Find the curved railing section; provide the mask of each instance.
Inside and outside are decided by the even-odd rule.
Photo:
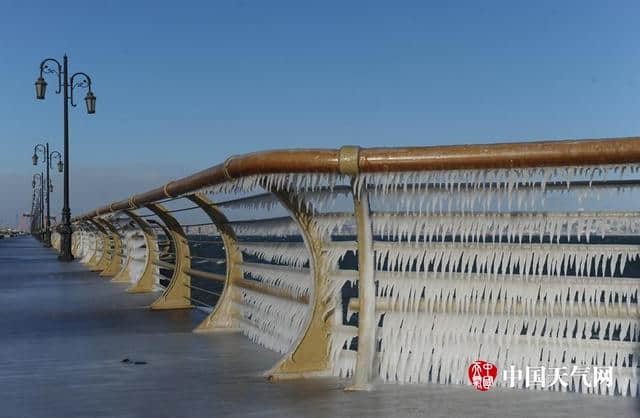
[[[472,384],[467,369],[476,360],[491,361],[502,371],[540,367],[561,372],[548,389],[599,394],[638,396],[639,339],[640,213],[637,207],[640,178],[640,138],[434,147],[369,149],[347,146],[337,150],[294,150],[270,151],[228,158],[224,163],[74,218],[73,253],[88,267],[129,286],[129,292],[160,292],[153,309],[197,308],[207,312],[196,332],[237,331],[284,356],[266,375],[273,379],[332,375],[351,379],[348,389],[368,389],[373,382]],[[610,372],[606,379],[584,376],[587,368]],[[52,234],[52,245],[59,249],[59,234]],[[509,379],[499,378],[494,384],[508,386]]]

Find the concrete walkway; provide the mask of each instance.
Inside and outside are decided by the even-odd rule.
[[[124,293],[125,286],[114,284],[88,271],[79,263],[64,264],[57,262],[55,253],[29,237],[0,239],[0,417],[7,417],[242,417],[388,417],[421,416],[438,417],[551,416],[638,417],[640,413],[636,400],[530,391],[498,390],[482,393],[467,387],[433,385],[425,386],[378,385],[372,393],[349,393],[342,390],[345,383],[331,379],[270,383],[259,375],[278,360],[278,356],[253,344],[239,334],[194,334],[189,332],[204,315],[197,311],[149,311],[148,306],[157,295],[133,295]],[[134,365],[136,360],[147,364]]]

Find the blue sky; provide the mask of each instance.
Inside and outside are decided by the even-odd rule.
[[[93,77],[98,113],[89,117],[80,106],[71,113],[72,211],[76,213],[212,165],[233,154],[273,148],[304,147],[423,145],[550,139],[631,136],[640,133],[640,25],[640,3],[632,1],[593,2],[583,1],[494,2],[262,1],[144,1],[64,2],[4,0],[0,6],[0,73],[2,89],[0,96],[0,222],[13,221],[16,212],[28,209],[31,200],[29,159],[33,145],[44,137],[59,149],[62,143],[62,98],[50,93],[44,102],[35,101],[33,85],[41,59],[69,54],[72,71],[85,71]],[[59,199],[54,197],[54,212],[59,212]]]

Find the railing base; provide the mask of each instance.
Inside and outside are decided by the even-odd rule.
[[[371,391],[375,388],[374,387],[373,385],[369,383],[364,383],[366,384],[355,384],[347,386],[344,390],[346,392],[356,392],[367,391]]]
[[[292,380],[306,379],[327,377],[327,378],[331,377],[331,373],[328,371],[321,371],[299,372],[293,372],[289,373],[285,372],[273,372],[269,371],[264,373],[264,375],[267,379],[267,380],[272,382]]]
[[[204,334],[209,333],[240,333],[242,329],[238,328],[234,328],[216,327],[204,327],[198,326],[191,332]]]
[[[135,294],[138,293],[149,293],[153,291],[153,289],[148,287],[140,287],[136,285],[127,289],[126,290],[127,293]]]
[[[172,301],[166,301],[161,299],[155,302],[151,305],[151,310],[161,310],[182,309],[191,309],[192,305],[188,302]]]

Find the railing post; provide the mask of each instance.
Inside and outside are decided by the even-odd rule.
[[[300,228],[307,248],[310,253],[310,267],[313,283],[312,293],[309,302],[309,316],[305,331],[280,362],[264,374],[271,380],[291,379],[305,377],[328,375],[330,370],[329,353],[329,333],[332,322],[328,307],[329,299],[327,294],[329,286],[328,263],[326,259],[324,241],[313,225],[313,212],[309,210],[303,210],[297,196],[289,192],[271,190],[272,192],[289,212]]]
[[[226,278],[223,291],[213,311],[195,328],[194,332],[229,331],[239,331],[239,328],[235,327],[231,311],[233,299],[234,282],[243,277],[243,273],[239,266],[243,260],[242,254],[237,245],[237,238],[234,231],[228,224],[228,219],[208,198],[201,194],[197,193],[186,197],[196,204],[206,213],[218,230],[221,236],[225,250],[226,262]]]
[[[170,232],[168,238],[173,242],[175,249],[175,264],[174,271],[169,283],[162,296],[152,303],[151,308],[156,310],[165,309],[183,309],[192,307],[191,300],[190,288],[185,285],[190,285],[190,275],[184,272],[191,268],[190,251],[185,233],[177,220],[169,214],[165,207],[159,204],[149,204],[145,206],[157,215],[164,223]]]
[[[367,190],[362,190],[359,197],[354,190],[354,209],[357,226],[358,272],[358,289],[359,305],[358,328],[358,346],[356,366],[352,383],[346,390],[367,390],[371,389],[370,382],[373,376],[373,366],[376,354],[376,327],[377,329],[375,306],[375,271],[372,236],[372,227],[368,194]]]
[[[373,376],[373,368],[376,355],[376,332],[377,328],[375,306],[375,269],[373,247],[373,238],[369,199],[367,188],[360,190],[356,184],[360,170],[360,148],[355,146],[345,146],[340,149],[339,156],[339,168],[341,173],[351,177],[355,219],[357,227],[358,281],[359,312],[358,321],[358,347],[356,365],[351,384],[345,389],[350,391],[365,390],[371,389],[371,380]]]

